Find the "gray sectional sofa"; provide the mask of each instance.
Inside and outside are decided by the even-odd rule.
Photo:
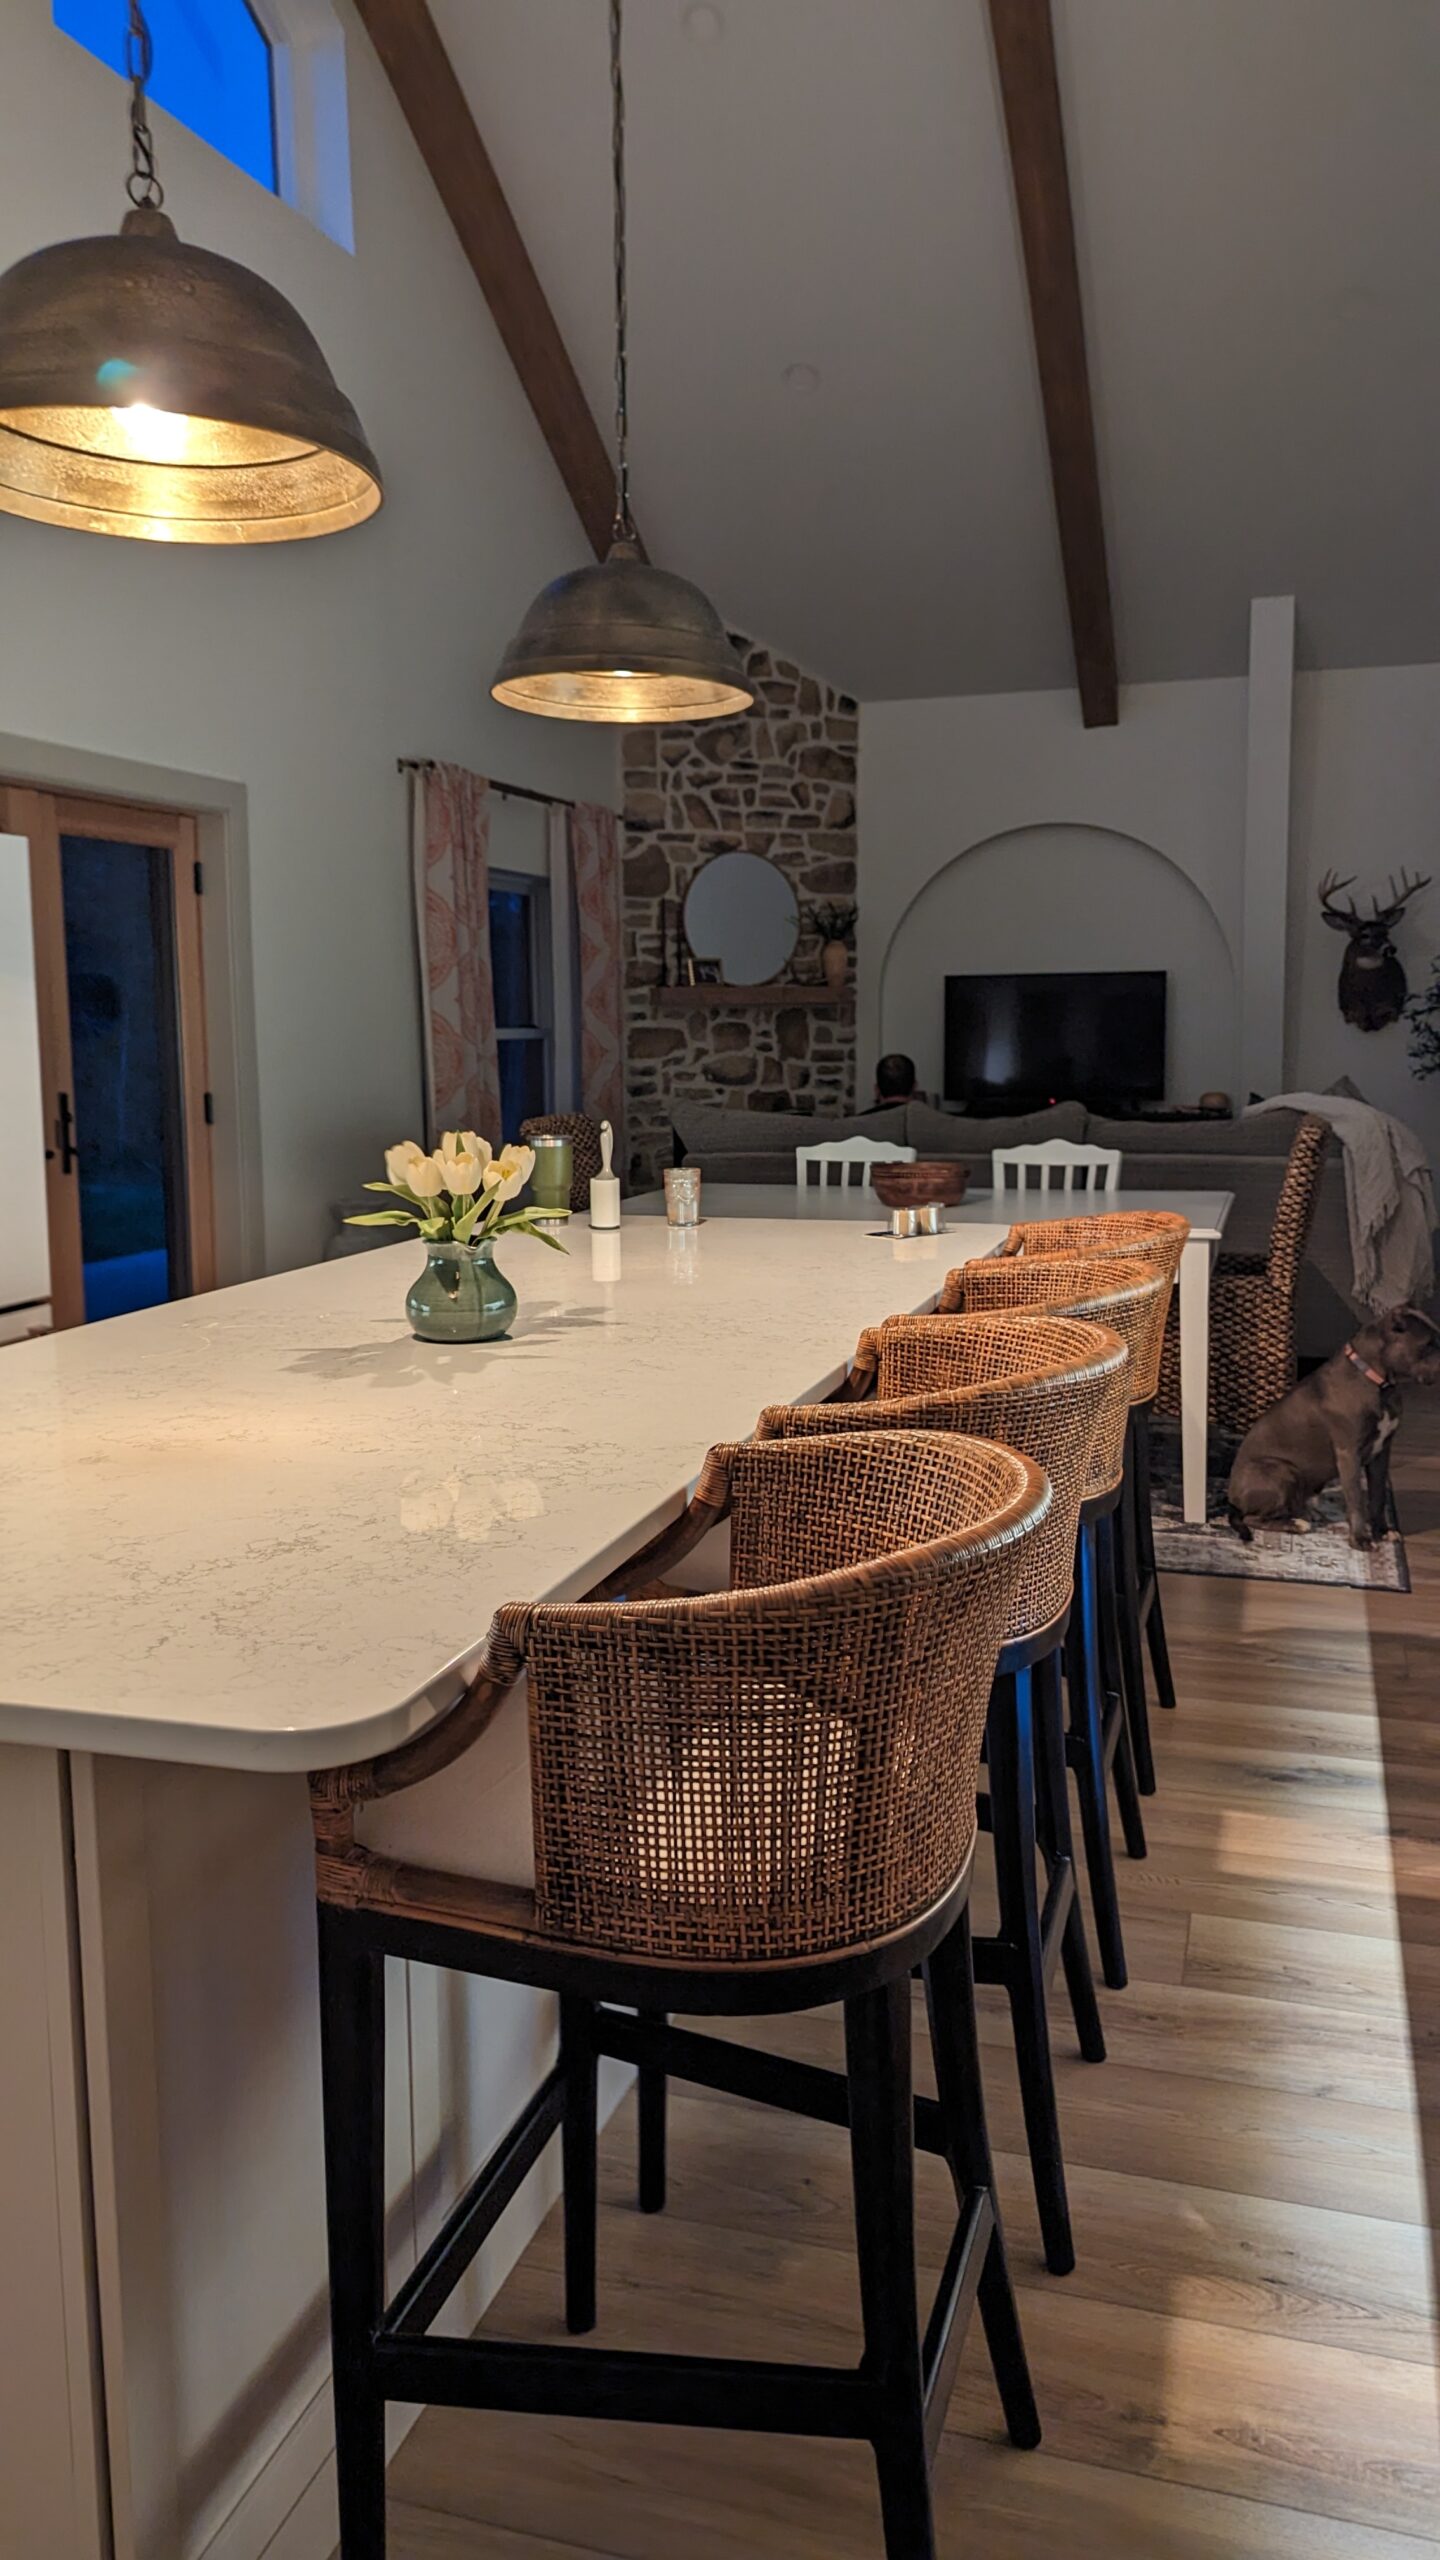
[[[1061,1138],[1117,1147],[1123,1152],[1122,1182],[1133,1190],[1230,1190],[1235,1202],[1224,1238],[1227,1250],[1264,1253],[1297,1115],[1277,1112],[1233,1121],[1109,1121],[1070,1101],[1021,1118],[963,1118],[917,1102],[846,1119],[677,1102],[671,1110],[678,1160],[698,1165],[713,1182],[794,1183],[794,1148],[856,1133],[914,1146],[920,1156],[955,1157],[970,1165],[972,1191],[989,1187],[991,1148]],[[1342,1153],[1329,1141],[1296,1317],[1301,1355],[1324,1356],[1340,1344],[1354,1320]]]

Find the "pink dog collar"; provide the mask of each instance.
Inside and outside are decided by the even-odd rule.
[[[1390,1383],[1385,1373],[1375,1368],[1362,1359],[1351,1343],[1344,1346],[1344,1356],[1355,1365],[1370,1382],[1383,1389]]]

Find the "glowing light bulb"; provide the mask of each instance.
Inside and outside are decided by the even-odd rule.
[[[136,459],[158,463],[175,463],[186,459],[190,435],[190,420],[183,415],[156,409],[144,402],[133,402],[114,409],[111,413],[127,451]]]

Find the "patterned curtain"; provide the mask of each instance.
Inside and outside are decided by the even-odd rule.
[[[421,972],[429,1143],[449,1128],[472,1129],[499,1145],[503,1137],[491,964],[488,895],[489,786],[486,779],[457,766],[439,764],[417,773],[413,853]]]
[[[623,979],[620,886],[620,821],[613,809],[579,802],[569,813],[568,835],[578,933],[581,1108],[595,1120],[610,1119],[615,1133],[614,1160],[618,1170],[625,1168],[624,1105]]]

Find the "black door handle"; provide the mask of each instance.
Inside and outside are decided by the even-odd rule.
[[[57,1136],[59,1147],[62,1174],[69,1175],[78,1159],[78,1151],[74,1143],[74,1117],[69,1094],[62,1091],[58,1096]]]

